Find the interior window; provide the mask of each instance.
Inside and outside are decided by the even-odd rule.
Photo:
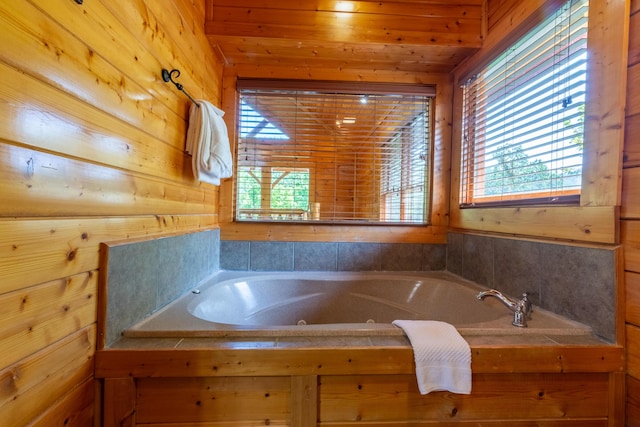
[[[409,90],[353,89],[358,85],[330,84],[325,82],[314,90],[313,83],[303,82],[307,87],[288,88],[286,82],[239,81],[238,90],[240,96],[238,122],[236,197],[236,221],[316,221],[328,223],[373,223],[424,224],[427,218],[430,165],[429,144],[430,107],[433,89],[420,86]]]
[[[309,169],[282,168],[268,167],[239,167],[238,172],[238,179],[243,181],[244,187],[238,195],[238,218],[248,220],[296,220],[307,219],[309,203]]]
[[[578,202],[581,188],[585,101],[587,68],[587,36],[588,0],[572,0],[563,5],[556,13],[532,30],[467,82],[464,86],[461,207],[472,206],[565,203]]]

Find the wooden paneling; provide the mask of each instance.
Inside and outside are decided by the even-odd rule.
[[[0,124],[3,130],[2,139],[8,143],[31,147],[40,150],[45,150],[84,160],[90,163],[98,163],[118,168],[176,180],[193,181],[190,172],[190,160],[182,153],[183,139],[173,147],[150,135],[143,129],[137,128],[112,116],[103,114],[99,109],[88,106],[83,102],[55,88],[0,62],[0,75],[3,80],[13,84],[0,86],[0,95],[4,102],[0,103]]]
[[[345,2],[323,1],[293,2],[282,0],[267,2],[252,0],[233,1],[223,0],[207,0],[206,31],[212,44],[219,48],[228,63],[233,65],[248,64],[270,68],[274,66],[301,68],[311,70],[320,68],[342,70],[385,70],[419,72],[447,72],[481,46],[484,28],[483,15],[483,2],[475,0],[457,4],[440,1],[411,2],[407,1],[381,2],[355,1]]]
[[[627,115],[632,116],[640,113],[640,63],[639,63],[632,66],[628,68],[627,85],[628,89],[627,94]]]
[[[173,351],[164,349],[106,350],[98,352],[96,359],[96,376],[112,378],[160,376],[163,372],[167,375],[185,377],[210,376],[237,376],[270,375],[282,376],[331,374],[336,375],[359,374],[373,375],[396,374],[414,374],[413,354],[410,348],[382,348],[267,349],[245,349],[218,351],[207,349],[184,351]],[[624,368],[623,348],[615,346],[594,347],[590,346],[547,347],[527,346],[510,347],[506,346],[479,346],[472,349],[473,373],[527,373],[544,372],[557,373],[580,372],[622,372]]]
[[[488,0],[486,5],[486,9],[487,23],[486,22],[487,32],[489,33],[493,32],[495,25],[496,25],[503,21],[504,17],[509,14],[513,15],[513,10],[520,2],[516,0]]]
[[[534,27],[542,18],[562,4],[563,0],[537,0],[519,1],[510,0],[506,1],[488,1],[488,16],[493,16],[490,29],[485,36],[481,49],[474,55],[465,60],[454,72],[458,82],[462,82],[481,67],[487,64],[501,52],[505,50],[530,29]]]
[[[86,216],[113,215],[128,216],[137,215],[206,214],[211,212],[211,207],[217,200],[217,192],[210,186],[185,186],[184,184],[103,166],[16,146],[0,145],[0,191],[3,195],[4,202],[0,208],[0,216],[6,217],[29,216]]]
[[[216,219],[215,215],[169,216],[137,216],[129,218],[112,217],[108,218],[46,218],[31,220],[0,220],[0,293],[13,291],[50,280],[62,278],[97,269],[99,264],[99,243],[103,241],[120,240],[149,235],[157,235],[209,228],[215,226]]]
[[[229,421],[257,423],[266,419],[281,423],[290,418],[290,377],[270,377],[194,378],[143,378],[137,380],[136,392],[138,403],[136,409],[136,419],[138,423],[185,423],[196,420],[202,422]]]
[[[262,39],[251,40],[251,46],[246,38],[208,36],[213,45],[224,44],[226,57],[235,65],[253,66],[257,67],[264,66],[264,61],[275,62],[272,66],[307,70],[312,72],[317,67],[328,69],[342,69],[346,72],[358,70],[384,70],[389,68],[389,64],[393,63],[396,69],[411,73],[445,73],[469,55],[476,51],[476,48],[455,48],[455,52],[449,47],[420,47],[400,45],[359,46],[353,56],[345,59],[344,52],[353,52],[348,43],[327,41],[321,42],[299,41],[293,49],[290,41],[273,39],[266,41]],[[248,46],[255,54],[240,57]]]
[[[623,170],[622,202],[621,211],[621,218],[637,219],[640,218],[640,203],[636,202],[640,199],[640,168],[634,168],[627,168]]]
[[[99,108],[104,112],[166,141],[178,141],[184,137],[186,126],[184,120],[179,120],[175,113],[154,99],[143,85],[112,65],[101,54],[90,49],[82,40],[75,37],[73,32],[69,32],[28,2],[9,2],[0,7],[0,15],[5,23],[1,40],[4,47],[0,59],[14,67],[66,92],[75,98],[93,105],[99,100]],[[79,10],[68,10],[68,16],[75,16]],[[90,10],[84,9],[85,15],[90,14]],[[73,7],[73,3],[67,4],[67,8]],[[50,9],[53,4],[46,2]],[[135,60],[130,59],[130,63],[135,64]],[[29,28],[28,32],[24,31],[24,27]],[[31,58],[38,58],[37,63]]]
[[[104,426],[134,426],[136,422],[136,392],[134,378],[106,378],[104,381],[104,397],[103,416],[102,421]]]
[[[589,101],[585,109],[583,162],[582,185],[580,202],[581,206],[619,206],[620,200],[622,158],[621,154],[624,143],[625,102],[627,98],[626,88],[630,86],[624,84],[627,70],[629,18],[629,2],[625,0],[615,0],[605,4],[601,2],[589,2],[589,52],[587,64],[589,71],[587,75],[587,89]],[[608,76],[620,76],[620,79],[612,79]]]
[[[0,312],[0,324],[7,325],[0,332],[0,338],[4,351],[0,355],[0,366],[8,366],[68,335],[95,322],[98,272],[94,270],[39,285],[0,295],[0,307],[5,307],[4,311]]]
[[[640,272],[640,221],[632,220],[623,220],[621,223],[621,237],[624,250],[624,269],[627,271]]]
[[[318,375],[303,375],[301,376],[291,376],[291,421],[290,425],[302,427],[314,427],[317,425],[318,413]]]
[[[629,36],[629,55],[628,59],[629,67],[640,63],[640,13],[636,13],[631,15],[630,21]]]
[[[77,331],[67,337],[48,346],[15,364],[9,366],[0,371],[0,420],[8,420],[8,425],[15,426],[25,425],[31,420],[44,414],[49,408],[67,393],[90,379],[93,374],[93,355],[95,351],[95,327],[91,326]],[[83,409],[86,404],[79,400],[75,405],[68,401],[67,405],[70,412]]]
[[[624,278],[625,284],[625,307],[626,321],[640,327],[640,273],[627,271]]]
[[[635,115],[626,118],[625,127],[625,144],[623,153],[624,165],[626,167],[635,167],[640,166],[640,114]],[[623,191],[625,191],[625,185],[623,182]],[[627,206],[623,206],[623,210],[628,208]],[[626,203],[623,200],[623,205]]]
[[[499,420],[548,419],[561,417],[572,418],[582,418],[593,421],[605,418],[608,414],[607,383],[608,376],[604,374],[588,375],[583,374],[565,375],[546,374],[528,375],[516,374],[490,375],[473,375],[472,395],[468,396],[446,393],[432,393],[422,397],[418,392],[414,376],[387,375],[383,376],[324,376],[320,378],[319,396],[320,404],[319,424],[339,422],[388,423],[417,419],[450,421]],[[580,399],[573,398],[576,393],[580,393]],[[482,397],[477,400],[473,396]]]
[[[97,353],[97,376],[105,378],[113,396],[118,415],[104,427],[116,426],[134,416],[141,425],[184,427],[197,422],[209,426],[258,425],[267,424],[300,426],[395,425],[420,426],[467,422],[471,425],[616,426],[619,421],[620,396],[624,365],[622,348],[615,346],[514,346],[506,345],[472,346],[473,385],[470,396],[438,391],[422,396],[417,389],[412,350],[408,347],[285,347],[280,349],[248,348],[206,349],[204,345],[181,349],[145,350],[144,346],[133,349],[104,349]]]
[[[627,351],[627,373],[634,378],[640,378],[640,327],[629,324],[627,324],[626,332],[627,340],[626,353]]]
[[[547,238],[578,239],[587,242],[596,242],[617,243],[618,233],[616,219],[618,210],[614,207],[523,207],[521,208],[506,208],[494,209],[488,208],[466,209],[457,209],[451,212],[451,219],[453,224],[467,228],[517,235],[536,235]]]
[[[640,380],[632,377],[627,377],[627,381],[626,385],[627,389],[626,406],[626,427],[636,427],[640,426]]]
[[[629,41],[629,67],[627,81],[627,115],[625,127],[625,145],[623,154],[624,164],[621,215],[626,219],[622,221],[622,235],[625,252],[625,303],[627,362],[626,395],[626,427],[640,427],[640,345],[640,238],[640,195],[638,191],[640,184],[640,93],[638,87],[640,80],[640,2],[632,0],[630,6],[631,11]]]
[[[216,228],[218,188],[195,181],[191,172],[191,157],[183,154],[190,101],[172,85],[161,81],[161,68],[180,68],[180,81],[196,98],[205,98],[219,105],[222,64],[204,34],[204,0],[136,1],[51,2],[46,0],[0,1],[0,127],[0,367],[0,424],[13,426],[92,426],[94,414],[100,414],[93,377],[96,336],[96,307],[100,242]]]
[[[95,384],[94,380],[90,379],[84,383],[72,390],[33,423],[31,427],[84,427],[91,426],[94,415]]]

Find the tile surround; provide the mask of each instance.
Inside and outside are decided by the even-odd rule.
[[[337,271],[338,249],[338,243],[330,242],[294,242],[294,271]]]
[[[119,339],[119,331],[137,322],[195,286],[203,278],[217,270],[264,271],[418,271],[446,270],[487,287],[495,288],[510,296],[517,296],[524,291],[530,292],[534,305],[590,325],[598,335],[610,341],[615,341],[615,255],[613,250],[450,232],[447,244],[402,244],[351,242],[299,242],[221,241],[219,230],[209,230],[204,232],[170,237],[114,247],[110,252],[107,343]]]
[[[494,288],[512,297],[519,297],[523,291],[529,292],[534,305],[591,326],[596,334],[609,341],[615,341],[616,262],[614,250],[555,243],[540,242],[451,232],[448,236],[447,257],[447,268],[450,272],[489,288]]]
[[[251,271],[425,271],[444,270],[446,265],[446,244],[396,244],[353,242],[274,242],[252,241],[220,241],[220,268],[224,270]]]
[[[258,241],[250,243],[249,262],[250,270],[257,271],[292,271],[294,263],[293,256],[293,242],[280,242]]]
[[[148,315],[171,302],[210,275],[220,269],[220,232],[216,229],[125,244],[109,246],[107,298],[107,313],[105,339],[107,346],[119,339],[121,331],[138,322]]]

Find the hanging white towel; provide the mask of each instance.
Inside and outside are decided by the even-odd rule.
[[[470,346],[453,326],[445,322],[431,321],[395,320],[393,324],[402,328],[408,337],[413,347],[418,385],[421,394],[426,394],[433,391],[450,391],[455,393],[466,394],[471,394],[471,353]]]
[[[194,175],[198,180],[216,185],[220,185],[220,179],[230,177],[232,173],[232,160],[227,128],[223,118],[224,112],[207,101],[197,99],[197,104],[192,104],[190,108],[190,114],[186,145],[186,151],[192,155],[192,167]]]

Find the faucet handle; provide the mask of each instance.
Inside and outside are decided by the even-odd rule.
[[[525,314],[526,319],[531,320],[531,314],[533,310],[533,306],[531,302],[528,298],[529,294],[528,292],[524,292],[523,291],[521,300],[524,311],[524,316]]]

